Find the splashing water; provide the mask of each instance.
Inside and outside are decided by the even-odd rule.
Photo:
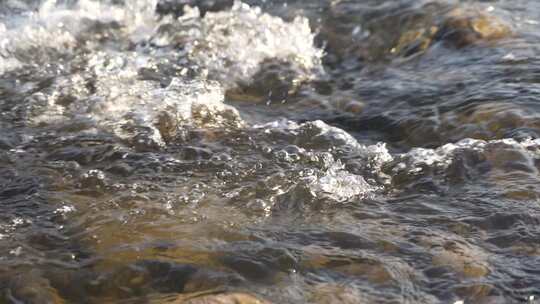
[[[540,218],[540,126],[538,122],[538,23],[540,7],[530,0],[486,2],[426,1],[231,1],[227,0],[43,1],[0,2],[0,303],[120,302],[269,301],[276,303],[533,303],[539,294]]]

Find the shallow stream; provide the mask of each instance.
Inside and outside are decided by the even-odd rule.
[[[243,0],[159,0],[64,1],[0,0],[0,303],[267,303],[536,303],[540,290],[540,4],[533,0],[464,1],[440,0]],[[237,302],[226,296],[238,292]]]

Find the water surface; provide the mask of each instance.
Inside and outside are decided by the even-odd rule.
[[[533,303],[540,292],[540,71],[540,4],[532,0],[466,1],[423,0],[213,1],[141,0],[127,1],[1,1],[0,5],[0,303],[165,303],[207,293],[242,292],[275,303]]]

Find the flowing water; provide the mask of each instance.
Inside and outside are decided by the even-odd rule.
[[[255,303],[247,294],[272,303],[536,303],[540,291],[540,133],[540,3],[533,0],[310,0],[243,0],[109,0],[1,0],[0,5],[0,303],[197,303],[198,295],[243,292],[236,303]],[[200,301],[226,302],[211,296]]]

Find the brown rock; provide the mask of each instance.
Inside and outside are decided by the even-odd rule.
[[[487,297],[492,290],[493,286],[486,284],[471,284],[473,285],[462,286],[455,288],[455,291],[460,297],[468,299],[473,299],[476,301]]]
[[[161,301],[160,304],[271,304],[270,302],[260,299],[252,295],[246,293],[238,292],[227,292],[223,293],[219,293],[213,294],[203,293],[183,295],[169,301]]]
[[[474,10],[471,13],[462,9],[455,9],[448,13],[439,30],[436,35],[436,39],[448,42],[459,48],[464,47],[482,41],[492,41],[501,39],[510,36],[511,32],[510,26],[505,23],[498,17]]]
[[[178,119],[169,113],[163,112],[158,115],[156,123],[156,126],[165,142],[168,143],[173,140],[177,133],[178,127]]]
[[[361,294],[360,295],[359,291],[349,287],[336,284],[323,283],[325,284],[319,284],[315,286],[310,299],[310,303],[325,304],[339,303],[348,304],[359,304],[372,303],[373,299],[369,299]]]
[[[8,289],[11,297],[16,303],[42,304],[64,304],[65,302],[59,294],[57,290],[50,285],[49,281],[41,276],[39,272],[35,271],[31,271],[25,274],[21,274],[13,277],[9,283]],[[2,299],[0,296],[0,302]]]
[[[434,248],[432,261],[435,266],[446,266],[450,268],[455,272],[465,277],[472,278],[478,278],[486,276],[490,272],[486,261],[487,257],[484,253],[472,247],[456,242],[446,242],[443,246]]]
[[[391,53],[399,55],[408,56],[425,51],[434,43],[441,41],[456,48],[460,48],[479,43],[491,42],[508,37],[512,34],[511,27],[498,17],[486,13],[475,9],[456,8],[446,13],[442,13],[441,17],[437,19],[437,12],[432,16],[425,17],[419,24],[412,22],[404,26],[404,30],[391,50]],[[425,21],[431,19],[431,22]]]
[[[391,48],[391,53],[398,54],[402,54],[406,56],[416,53],[425,51],[431,44],[435,35],[438,31],[438,27],[432,26],[426,30],[425,28],[406,31],[403,35],[401,35],[395,47]]]

